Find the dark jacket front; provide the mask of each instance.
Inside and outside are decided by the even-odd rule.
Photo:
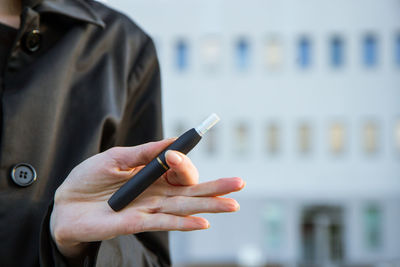
[[[150,38],[129,19],[97,2],[78,0],[35,0],[24,2],[21,26],[7,58],[2,76],[1,97],[0,204],[0,266],[65,266],[64,259],[57,251],[48,233],[48,219],[54,192],[73,168],[88,157],[114,146],[131,146],[162,138],[159,69],[154,47]],[[92,253],[86,260],[88,266],[93,265],[97,255],[97,266],[162,266],[169,265],[167,233],[143,233],[101,242],[100,248],[94,243]],[[28,163],[37,171],[37,180],[28,187],[17,186],[9,176],[17,163]]]

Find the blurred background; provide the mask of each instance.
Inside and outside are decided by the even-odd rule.
[[[394,267],[400,266],[400,0],[173,0],[110,0],[106,3],[128,15],[151,35],[156,45],[161,65],[163,84],[164,126],[166,136],[175,136],[198,124],[212,112],[216,112],[222,120],[190,155],[200,171],[202,181],[223,177],[239,176],[246,180],[247,186],[242,192],[231,195],[241,203],[241,210],[234,214],[204,215],[211,223],[210,230],[187,233],[173,232],[170,240],[174,266],[322,266],[377,266]]]

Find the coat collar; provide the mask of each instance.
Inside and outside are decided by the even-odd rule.
[[[37,12],[42,13],[53,13],[66,16],[74,19],[94,24],[103,28],[105,27],[105,23],[91,6],[83,0],[22,0],[22,4],[29,7],[34,8]]]

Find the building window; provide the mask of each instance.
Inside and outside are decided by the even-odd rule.
[[[333,154],[338,155],[343,153],[345,149],[345,129],[343,124],[339,123],[335,123],[331,125],[329,136],[330,136],[330,149]]]
[[[249,130],[247,124],[243,123],[240,123],[236,125],[234,133],[234,142],[235,154],[240,155],[244,155],[248,153],[249,149]]]
[[[283,58],[283,54],[282,43],[276,38],[272,38],[268,40],[267,41],[265,45],[265,63],[268,69],[278,69],[282,64]]]
[[[186,41],[184,40],[178,40],[176,44],[175,50],[176,62],[176,66],[177,70],[182,71],[186,70],[188,67],[188,45]]]
[[[248,41],[244,38],[241,38],[237,41],[236,46],[236,64],[238,69],[241,70],[245,70],[249,67],[250,59],[250,46]]]
[[[398,33],[395,42],[395,60],[398,67],[400,67],[400,33]]]
[[[265,141],[266,151],[270,154],[278,154],[280,149],[280,130],[279,126],[275,123],[270,123],[270,124],[266,126],[265,137]]]
[[[331,39],[330,47],[330,51],[331,57],[330,56],[331,61],[331,65],[334,67],[341,67],[344,63],[344,44],[342,38],[336,36]]]
[[[203,63],[206,71],[211,71],[209,72],[215,71],[218,67],[220,63],[221,59],[221,46],[219,38],[215,36],[209,36],[204,39],[202,43],[202,47],[201,54]]]
[[[310,39],[306,37],[301,37],[298,44],[298,63],[301,68],[308,68],[311,64],[312,59],[311,57],[312,49],[312,45]]]
[[[304,154],[309,154],[311,150],[311,143],[312,139],[311,134],[311,129],[310,125],[306,123],[303,123],[299,125],[298,130],[298,147],[300,154],[306,155]]]
[[[344,208],[340,206],[322,205],[305,206],[301,215],[300,228],[301,226],[301,242],[303,261],[308,263],[303,266],[325,266],[343,261],[344,251],[344,242],[345,238],[344,225]]]
[[[363,145],[365,153],[369,154],[373,154],[377,152],[378,148],[378,131],[376,123],[372,122],[368,122],[364,125],[362,138],[363,142]]]
[[[364,233],[364,237],[365,247],[370,251],[375,251],[380,249],[382,244],[382,214],[380,208],[376,205],[369,205],[364,208],[363,215]]]
[[[378,60],[377,57],[378,57],[377,52],[377,41],[375,36],[370,34],[365,37],[363,43],[363,57],[364,65],[368,67],[372,67],[376,65]]]
[[[398,119],[395,125],[394,133],[395,141],[395,145],[397,153],[399,153],[400,155],[400,119]]]
[[[278,250],[282,247],[284,235],[284,219],[283,208],[280,204],[271,203],[266,206],[263,216],[265,235],[266,244],[268,249],[274,251]]]

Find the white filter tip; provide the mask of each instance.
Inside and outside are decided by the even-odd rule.
[[[201,137],[202,136],[216,124],[221,119],[214,113],[213,113],[204,121],[197,127],[195,129],[198,133]]]

